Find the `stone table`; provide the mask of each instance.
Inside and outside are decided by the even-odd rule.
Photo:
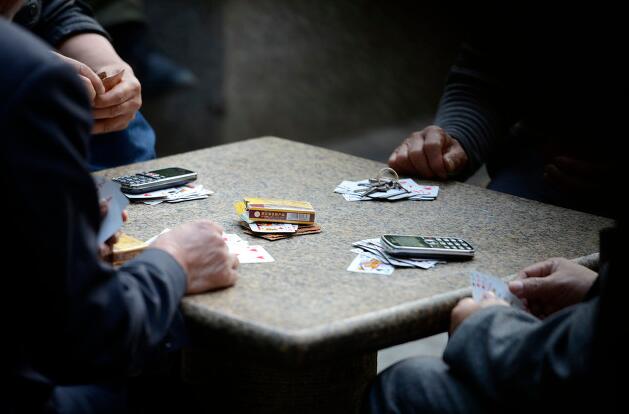
[[[457,182],[443,183],[436,201],[348,202],[332,190],[343,180],[356,180],[375,176],[384,164],[278,138],[265,137],[173,156],[103,172],[109,177],[175,165],[199,172],[198,182],[217,193],[205,200],[152,206],[137,204],[129,206],[130,219],[123,230],[143,240],[191,219],[209,218],[223,225],[227,233],[237,233],[252,244],[262,244],[276,260],[272,263],[240,265],[240,278],[235,288],[184,298],[183,309],[190,322],[193,345],[184,355],[184,379],[196,385],[200,396],[207,399],[208,410],[219,405],[233,412],[355,412],[360,396],[376,372],[376,350],[446,330],[449,312],[458,299],[469,294],[469,272],[476,269],[505,277],[532,263],[553,256],[581,258],[598,252],[598,230],[613,224],[608,219],[540,203]],[[477,250],[473,261],[440,265],[430,270],[398,269],[390,276],[360,274],[345,271],[356,254],[350,251],[352,242],[387,233],[457,236],[468,240]],[[272,242],[244,235],[231,205],[247,195],[311,201],[316,210],[322,233]]]

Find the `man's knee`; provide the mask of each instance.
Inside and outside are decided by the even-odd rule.
[[[432,357],[418,357],[401,361],[381,373],[371,388],[368,398],[368,412],[375,413],[411,413],[415,412],[430,413],[464,413],[485,412],[480,398],[450,372],[449,368],[441,359]]]

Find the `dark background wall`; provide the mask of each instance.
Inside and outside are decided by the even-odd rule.
[[[454,57],[460,38],[450,10],[435,4],[413,1],[337,0],[317,1],[295,0],[182,0],[176,1],[154,0],[146,3],[156,44],[173,59],[190,67],[200,80],[198,87],[145,103],[144,112],[158,132],[158,153],[164,155],[264,135],[275,135],[353,152],[351,148],[368,147],[374,151],[358,154],[377,158],[405,137],[407,133],[428,123],[432,117],[448,67]]]

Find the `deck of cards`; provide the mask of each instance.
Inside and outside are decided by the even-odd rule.
[[[442,262],[437,260],[414,258],[406,258],[394,257],[388,254],[384,249],[379,238],[360,240],[351,245],[355,248],[350,251],[359,254],[350,265],[347,270],[352,272],[367,273],[384,274],[389,275],[393,272],[395,267],[400,267],[429,269]]]
[[[164,202],[169,203],[176,203],[209,198],[207,197],[215,192],[206,189],[201,185],[188,184],[184,186],[170,188],[139,194],[124,194],[131,202],[141,202],[148,205],[156,205]]]
[[[475,271],[470,274],[470,280],[472,291],[472,297],[476,302],[480,302],[486,292],[492,292],[497,297],[503,300],[513,307],[524,310],[526,309],[524,305],[520,299],[511,293],[506,282],[495,276]]]
[[[367,192],[374,180],[367,179],[359,181],[343,181],[335,188],[334,192],[341,194],[348,201],[359,201],[382,200],[394,201],[407,199],[417,201],[431,201],[437,198],[439,191],[439,186],[428,185],[420,185],[409,178],[396,180],[399,184],[399,188],[389,188],[384,191]]]
[[[247,197],[242,201],[238,201],[233,205],[240,220],[239,224],[244,228],[246,233],[273,241],[306,234],[321,233],[320,225],[314,222],[315,212],[311,204],[304,201],[298,201]]]

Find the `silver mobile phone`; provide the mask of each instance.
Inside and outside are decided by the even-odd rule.
[[[400,256],[426,258],[458,260],[467,260],[472,258],[475,252],[473,247],[466,241],[462,239],[453,237],[437,237],[406,235],[383,235],[381,238],[382,244],[386,252],[394,256]]]
[[[130,194],[137,194],[154,191],[166,188],[181,186],[197,179],[197,173],[186,169],[175,167],[143,172],[133,175],[123,176],[112,179],[121,184],[121,191]]]

